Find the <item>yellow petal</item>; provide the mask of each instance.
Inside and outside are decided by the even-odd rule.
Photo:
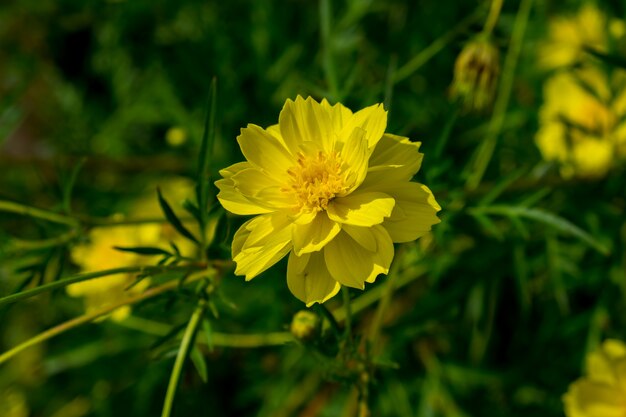
[[[266,213],[270,212],[270,209],[261,206],[250,200],[235,188],[235,183],[232,179],[233,176],[242,171],[247,169],[251,169],[251,165],[247,162],[243,162],[234,164],[227,168],[220,170],[220,173],[224,178],[214,182],[220,191],[217,196],[218,199],[225,209],[232,213],[242,215],[250,215]]]
[[[377,248],[377,244],[376,239],[369,227],[352,226],[345,224],[342,227],[343,230],[358,243],[365,248],[371,252],[375,252]]]
[[[332,130],[336,136],[338,135],[346,124],[350,121],[353,115],[352,111],[340,103],[335,103],[337,104],[331,106],[329,102],[325,98],[321,102],[322,108],[330,115],[330,119]]]
[[[241,129],[241,134],[236,138],[239,144],[242,152],[248,161],[257,168],[266,173],[270,176],[282,182],[288,170],[295,162],[290,152],[275,136],[256,125],[250,124],[245,128]]]
[[[339,136],[339,140],[349,137],[355,128],[361,128],[366,132],[365,136],[368,142],[368,146],[371,150],[375,146],[382,137],[387,124],[387,113],[381,104],[377,104],[365,108],[355,113],[348,123],[345,124]]]
[[[623,392],[614,387],[609,386],[605,384],[594,383],[585,379],[581,379],[570,386],[570,389],[568,393],[571,397],[570,409],[581,411],[583,416],[590,417],[624,417],[624,411]]]
[[[391,215],[395,202],[388,194],[377,192],[358,192],[358,191],[347,196],[334,199],[328,206],[327,212],[330,219],[340,223],[344,223],[356,226],[370,226],[382,223],[385,218]]]
[[[341,229],[341,225],[329,219],[326,212],[318,212],[318,213],[312,221],[306,224],[298,224],[296,222],[293,226],[293,249],[297,256],[301,256],[302,254],[321,250],[322,248],[338,234]]]
[[[409,181],[419,169],[423,158],[423,154],[419,152],[420,142],[411,142],[408,138],[389,134],[384,134],[382,138],[377,145],[369,160],[369,166],[366,178],[361,186],[361,189],[373,186],[378,183],[385,182]]]
[[[364,289],[364,282],[373,282],[380,273],[387,273],[393,257],[394,251],[391,239],[383,227],[377,226],[368,229],[372,233],[377,245],[377,251],[373,252],[363,247],[346,232],[340,232],[324,249],[324,258],[329,271],[332,277],[343,285],[355,288]]]
[[[247,222],[238,230],[233,239],[233,259],[237,264],[236,275],[246,275],[246,280],[250,280],[273,265],[285,256],[292,249],[290,221],[285,216],[278,214],[266,214],[255,218]]]
[[[332,131],[332,126],[329,112],[317,102],[310,97],[305,100],[300,96],[297,96],[295,101],[287,100],[279,116],[279,124],[282,137],[285,142],[292,150],[299,149],[301,142],[309,142],[320,144],[325,151],[329,152],[333,150],[334,140],[335,136]]]
[[[605,383],[611,385],[615,385],[619,382],[618,367],[618,362],[626,360],[626,346],[621,341],[613,339],[607,339],[599,349],[587,355],[586,362],[587,372],[591,381]]]
[[[316,252],[298,257],[293,251],[289,257],[287,271],[287,283],[289,288],[293,295],[310,306],[315,303],[322,303],[337,294],[340,288],[340,284],[333,279],[327,269],[322,252]]]
[[[241,194],[252,204],[268,210],[279,208],[285,208],[293,206],[293,202],[289,195],[281,191],[284,186],[275,179],[267,175],[255,168],[250,168],[239,171],[229,179],[234,183],[234,189]]]
[[[393,197],[396,203],[393,211],[389,219],[386,219],[383,225],[390,235],[393,241],[397,243],[404,242],[410,242],[422,236],[431,230],[432,225],[439,223],[440,221],[436,214],[441,209],[428,187],[418,183],[411,182],[407,182],[393,185],[389,184],[382,188],[384,192]]]
[[[347,187],[346,194],[348,194],[361,185],[367,174],[368,164],[368,158],[369,154],[367,140],[364,129],[355,128],[348,139],[341,151],[342,169],[344,173],[344,183]]]

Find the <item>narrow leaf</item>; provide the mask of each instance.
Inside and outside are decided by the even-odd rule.
[[[118,250],[118,251],[134,253],[141,255],[147,255],[152,256],[156,255],[173,256],[170,252],[156,247],[126,247],[114,246],[114,249]]]
[[[213,152],[215,135],[216,93],[217,83],[216,78],[212,78],[207,105],[207,111],[204,126],[204,130],[200,149],[197,178],[197,192],[198,208],[200,215],[200,224],[202,230],[206,224],[206,215],[208,204],[208,194],[210,171],[210,164]]]
[[[163,197],[159,188],[157,188],[158,199],[162,210],[168,221],[181,235],[187,238],[197,244],[199,244],[199,242],[195,236],[184,226],[180,220],[176,215],[167,201]]]
[[[197,371],[200,377],[204,383],[208,383],[208,375],[207,366],[204,358],[197,346],[194,346],[191,351],[190,356],[195,368]]]

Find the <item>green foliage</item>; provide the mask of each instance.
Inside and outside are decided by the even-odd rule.
[[[455,59],[466,41],[479,33],[489,12],[489,2],[346,0],[183,1],[179,2],[12,0],[0,9],[0,298],[0,413],[7,389],[19,392],[32,416],[83,417],[185,415],[248,416],[353,416],[366,402],[373,416],[563,416],[562,395],[582,371],[584,355],[608,337],[626,340],[626,179],[623,162],[602,179],[561,178],[558,167],[542,160],[533,138],[539,127],[544,73],[536,67],[535,47],[545,37],[548,19],[577,9],[583,2],[506,2],[491,36],[505,59],[493,114],[466,114],[447,98]],[[275,123],[284,100],[299,95],[340,100],[355,110],[382,101],[389,112],[388,131],[422,142],[424,161],[417,180],[429,186],[442,207],[441,223],[420,241],[398,245],[391,275],[335,298],[316,311],[324,325],[315,340],[298,342],[287,332],[294,314],[305,307],[287,290],[284,261],[248,283],[235,274],[230,254],[233,234],[245,220],[227,213],[218,205],[213,184],[219,170],[242,159],[235,138],[248,122],[265,127]],[[169,233],[160,244],[116,244],[116,256],[140,258],[143,263],[83,272],[74,251],[90,241],[93,229],[156,224]],[[116,322],[106,310],[85,311],[84,299],[69,296],[65,287],[85,281],[100,282],[123,274],[131,276],[126,291],[135,295],[130,317]],[[624,68],[623,51],[602,51],[587,45],[584,53],[614,72]],[[174,176],[194,179],[197,189],[177,202],[164,184]],[[157,186],[149,196],[162,213],[134,212],[132,206]],[[616,1],[602,5],[609,16],[624,16],[626,4]],[[187,139],[175,147],[165,140],[169,129],[181,129]],[[145,284],[145,293],[131,293]]]

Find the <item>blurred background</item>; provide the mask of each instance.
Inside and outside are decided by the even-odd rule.
[[[217,137],[210,169],[214,181],[220,169],[243,159],[235,139],[245,124],[274,125],[285,100],[300,95],[342,103],[354,110],[383,101],[390,112],[387,131],[421,141],[425,159],[417,180],[429,186],[442,207],[441,222],[426,239],[397,248],[402,286],[385,317],[381,336],[382,352],[370,389],[372,416],[564,416],[561,397],[584,370],[584,357],[607,337],[626,340],[626,190],[625,171],[624,27],[625,1],[507,0],[488,31],[491,1],[307,0],[212,1],[208,0],[4,0],[0,6],[0,199],[89,219],[125,216],[140,218],[159,216],[155,190],[160,185],[177,205],[191,197],[211,81],[217,79]],[[130,314],[85,325],[26,350],[0,366],[0,415],[9,417],[160,416],[177,344],[163,338],[173,328],[185,326],[193,308],[183,294],[171,294],[139,304]],[[355,416],[355,398],[347,380],[308,346],[293,342],[243,348],[216,341],[214,349],[202,349],[206,370],[198,372],[198,364],[187,364],[173,410],[174,416]],[[13,213],[0,213],[0,297],[85,270],[83,249],[98,254],[97,238],[89,228],[44,248],[26,248],[18,242],[63,237],[64,227]],[[211,322],[215,332],[260,334],[287,331],[294,314],[305,307],[286,289],[284,261],[249,284],[229,271],[220,284],[219,317]],[[60,290],[0,308],[0,352],[86,311],[84,295]],[[364,331],[371,322],[383,276],[363,292],[351,292],[359,309],[354,326]],[[222,214],[212,255],[227,260],[233,232],[244,220]],[[375,298],[358,303],[370,291]]]

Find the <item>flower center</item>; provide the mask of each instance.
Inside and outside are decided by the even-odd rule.
[[[319,211],[326,210],[328,204],[337,194],[342,192],[346,189],[343,178],[341,175],[341,159],[334,152],[327,154],[321,151],[314,155],[305,155],[299,152],[298,157],[297,164],[291,167],[287,172],[290,178],[288,187],[282,190],[291,193],[294,195],[298,209],[304,209],[308,211]]]

